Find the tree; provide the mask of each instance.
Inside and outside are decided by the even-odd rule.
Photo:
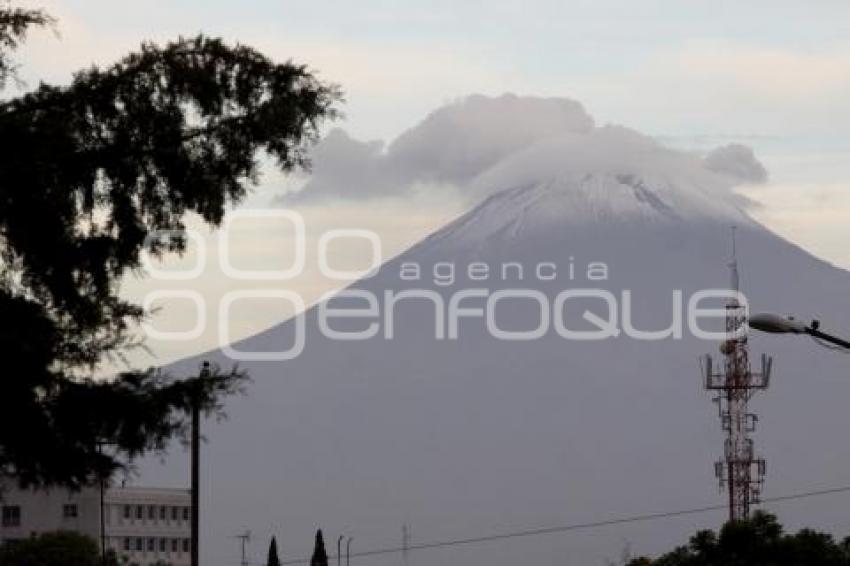
[[[31,538],[0,546],[0,566],[100,566],[99,550],[95,541],[88,537],[75,532],[61,532],[47,533]]]
[[[328,566],[328,560],[321,529],[319,529],[316,534],[313,554],[310,562],[310,566]]]
[[[10,7],[7,2],[3,2],[4,6],[0,6],[0,89],[4,86],[7,79],[16,77],[15,73],[17,66],[12,59],[10,53],[19,47],[25,38],[30,27],[42,27],[54,24],[54,19],[42,10],[38,10]]]
[[[281,566],[281,564],[278,555],[278,551],[277,546],[276,539],[273,535],[270,545],[268,553],[267,562],[267,566]]]
[[[186,429],[186,412],[196,398],[206,413],[221,411],[223,397],[241,389],[245,376],[236,368],[226,371],[216,367],[208,379],[176,378],[154,370],[128,370],[110,380],[95,380],[92,376],[105,359],[121,359],[129,349],[140,345],[136,327],[146,314],[140,306],[119,296],[123,277],[139,270],[143,252],[157,257],[185,250],[184,218],[193,212],[213,227],[221,222],[227,206],[239,203],[258,178],[261,152],[286,172],[307,165],[306,153],[324,119],[334,118],[339,89],[319,81],[302,65],[274,62],[249,47],[200,36],[159,46],[148,43],[112,66],[79,71],[68,86],[41,85],[25,95],[0,101],[0,307],[0,356],[4,361],[0,397],[0,474],[15,476],[23,485],[81,485],[125,467],[137,456],[161,448]],[[0,81],[12,76],[14,68],[8,57],[30,28],[51,22],[45,13],[0,6]],[[105,455],[99,448],[104,442],[112,448]]]
[[[645,557],[632,560],[628,566],[801,566],[850,566],[850,545],[847,540],[838,545],[830,535],[805,529],[793,535],[785,534],[775,516],[757,511],[750,520],[725,523],[718,535],[712,531],[701,531],[692,537],[688,546],[682,546],[654,560]]]

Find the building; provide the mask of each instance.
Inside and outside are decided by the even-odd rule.
[[[107,487],[103,493],[103,531],[106,548],[115,551],[119,557],[126,557],[131,565],[146,566],[159,563],[180,566],[190,564],[191,508],[190,490],[137,487]],[[40,491],[6,489],[0,492],[0,505],[2,512],[0,519],[0,542],[19,540],[47,532],[62,530],[80,532],[101,543],[101,490],[94,486],[75,492],[59,489]]]

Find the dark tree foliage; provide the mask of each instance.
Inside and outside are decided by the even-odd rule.
[[[43,27],[54,23],[54,19],[42,10],[11,7],[7,2],[0,2],[0,89],[4,86],[7,79],[15,77],[16,65],[11,58],[10,53],[16,49],[23,41],[30,27]]]
[[[328,566],[328,559],[324,543],[321,529],[319,529],[316,534],[313,554],[310,562],[310,566]]]
[[[276,539],[275,537],[272,537],[270,545],[268,552],[267,561],[267,566],[281,566],[280,560],[278,554]]]
[[[141,307],[119,296],[121,278],[138,271],[143,251],[157,256],[184,251],[184,215],[195,212],[212,226],[221,221],[227,206],[239,202],[259,176],[259,155],[269,156],[284,172],[306,165],[305,150],[316,138],[321,120],[334,117],[339,90],[316,79],[304,66],[275,63],[253,49],[201,36],[160,46],[149,44],[106,69],[94,67],[77,73],[69,86],[41,85],[30,93],[0,102],[0,290],[0,359],[4,361],[0,384],[0,472],[27,484],[79,485],[126,466],[136,456],[162,447],[185,426],[186,411],[196,399],[206,412],[221,410],[221,398],[239,389],[243,373],[214,369],[208,379],[177,380],[156,371],[128,371],[107,382],[90,378],[103,359],[116,358],[138,343],[137,324],[145,315]],[[15,47],[28,26],[49,23],[46,14],[0,7],[0,50]],[[0,77],[8,76],[11,64],[0,58]]]
[[[74,532],[61,532],[46,533],[42,535],[13,543],[8,543],[0,547],[0,566],[101,566],[102,564],[98,547],[95,541],[84,535]],[[113,558],[112,564],[116,563]]]
[[[723,526],[719,533],[711,531],[700,531],[691,538],[689,545],[678,548],[654,560],[644,558],[633,559],[627,566],[850,566],[850,538],[838,544],[831,535],[805,529],[795,534],[785,534],[774,515],[758,512],[748,521],[730,522]]]

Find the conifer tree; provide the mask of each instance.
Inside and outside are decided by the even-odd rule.
[[[328,566],[328,559],[324,543],[321,529],[319,529],[316,534],[314,551],[312,556],[310,566]]]
[[[273,535],[270,545],[268,553],[267,562],[267,566],[282,566],[279,559],[276,539]]]

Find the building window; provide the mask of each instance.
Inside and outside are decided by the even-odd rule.
[[[21,523],[21,506],[13,505],[2,507],[2,527],[19,527]]]
[[[131,506],[129,505],[124,505],[124,509],[123,514],[124,519],[130,519],[131,517]]]
[[[183,539],[183,551],[184,553],[188,553],[189,551],[190,543],[189,539]]]
[[[173,522],[178,520],[178,511],[179,511],[177,507],[172,507],[172,513],[171,513]]]
[[[164,522],[167,518],[167,507],[161,505],[160,510],[160,520]]]
[[[63,504],[63,519],[74,519],[78,517],[78,506],[75,504]]]
[[[129,537],[125,537],[123,541],[123,547],[124,551],[129,552],[131,549],[131,538]]]
[[[156,507],[152,505],[148,507],[148,519],[152,521],[156,519]]]
[[[155,551],[155,547],[156,541],[154,538],[149,538],[147,542],[147,549],[150,553]]]
[[[171,544],[171,551],[176,554],[179,550],[179,539],[172,539]]]
[[[140,519],[139,520],[143,519],[143,506],[140,505],[136,507],[136,519]]]
[[[189,507],[184,507],[183,510],[183,519],[184,521],[188,521],[190,517],[190,511]]]
[[[159,540],[159,549],[160,553],[165,553],[167,549],[167,539],[163,538]]]
[[[136,542],[135,546],[137,551],[141,552],[143,549],[143,539],[141,538],[136,538]]]

